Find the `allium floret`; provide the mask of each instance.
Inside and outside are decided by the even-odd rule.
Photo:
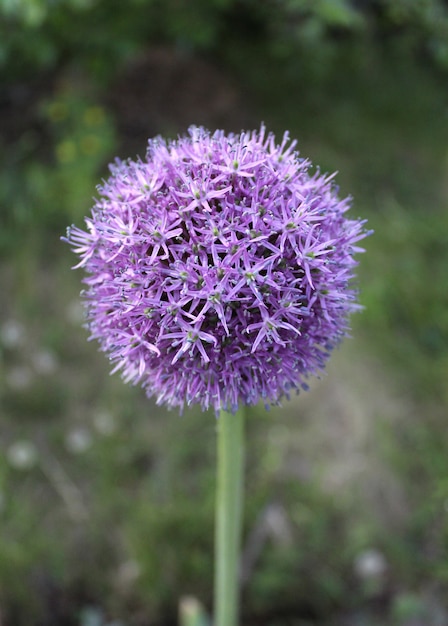
[[[240,404],[276,403],[292,389],[306,388],[306,378],[322,371],[333,347],[346,335],[349,314],[358,307],[352,280],[358,241],[366,236],[364,222],[345,217],[351,200],[340,199],[332,177],[311,170],[311,163],[298,155],[286,132],[280,145],[263,127],[259,131],[228,134],[191,127],[188,136],[167,142],[160,138],[150,139],[145,160],[116,161],[110,168],[111,176],[98,188],[100,196],[86,221],[87,231],[72,226],[67,237],[87,273],[84,295],[91,338],[96,339],[127,382],[141,383],[149,395],[173,408],[198,403],[202,407],[235,411]]]

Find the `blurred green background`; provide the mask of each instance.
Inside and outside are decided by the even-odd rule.
[[[298,139],[300,152],[328,171],[339,170],[340,193],[354,195],[353,215],[367,218],[375,234],[366,241],[367,253],[360,258],[359,279],[365,312],[353,318],[353,334],[335,354],[325,377],[304,394],[269,412],[257,407],[249,413],[243,564],[243,625],[259,626],[447,626],[448,615],[448,5],[441,0],[75,0],[0,0],[0,374],[0,621],[5,626],[169,626],[177,624],[178,601],[187,595],[199,599],[210,614],[212,594],[215,417],[192,411],[182,417],[154,406],[141,392],[108,375],[108,362],[86,338],[79,299],[81,273],[69,270],[75,259],[60,238],[68,224],[82,225],[99,182],[113,157],[144,155],[147,138],[159,133],[173,137],[194,123],[236,131],[265,124],[279,135],[287,128]]]

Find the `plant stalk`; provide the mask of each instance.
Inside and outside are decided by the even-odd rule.
[[[240,549],[242,526],[242,520],[244,437],[244,409],[240,409],[236,414],[221,411],[217,424],[217,482],[215,518],[215,570],[214,593],[215,598],[214,617],[214,626],[237,626],[239,610],[239,581]]]

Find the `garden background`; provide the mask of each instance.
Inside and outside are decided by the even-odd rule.
[[[159,408],[108,372],[108,362],[86,338],[79,299],[81,273],[69,270],[76,261],[60,237],[71,222],[82,226],[97,186],[113,157],[144,155],[147,137],[184,133],[190,124],[235,131],[259,127],[262,121],[279,136],[288,128],[302,153],[326,171],[337,170],[342,195],[353,194],[353,215],[367,218],[374,231],[360,260],[359,279],[364,312],[353,317],[353,334],[334,355],[326,376],[301,395],[268,412],[261,406],[249,411],[243,563],[243,626],[447,626],[448,614],[448,5],[440,0],[212,0],[0,0],[0,410],[0,623],[4,626],[164,626],[176,625],[179,600],[196,597],[210,613],[212,597],[215,416],[192,410],[182,417]]]

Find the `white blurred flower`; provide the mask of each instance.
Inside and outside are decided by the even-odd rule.
[[[84,309],[80,301],[74,300],[69,303],[66,309],[66,316],[69,322],[77,326],[84,320]]]
[[[68,451],[75,454],[79,454],[85,452],[91,447],[92,443],[92,436],[89,430],[80,427],[72,430],[68,432],[65,438],[65,446]]]
[[[23,440],[19,440],[9,446],[6,453],[6,457],[11,466],[20,470],[28,470],[35,466],[38,460],[38,452],[36,446],[31,441]]]
[[[121,585],[127,586],[131,586],[134,584],[141,574],[141,569],[137,561],[131,559],[123,563],[118,567],[117,574],[117,582]]]
[[[381,578],[386,573],[387,567],[387,562],[383,554],[376,549],[372,548],[364,551],[357,556],[354,563],[354,570],[359,577],[363,579],[373,579]]]
[[[38,373],[45,375],[54,373],[56,369],[57,365],[57,360],[54,354],[50,351],[45,349],[41,349],[32,355],[32,362],[35,369]]]
[[[23,390],[29,387],[32,381],[33,377],[32,371],[26,366],[15,366],[8,370],[6,374],[6,382],[9,387],[14,390],[17,391]]]
[[[179,602],[179,622],[182,624],[194,625],[208,623],[203,605],[193,596],[183,596]]]
[[[5,347],[10,348],[15,348],[21,345],[24,341],[24,328],[21,323],[14,319],[10,319],[3,323],[0,329],[0,337],[1,341]]]
[[[105,436],[112,435],[117,429],[117,424],[115,419],[113,415],[107,411],[100,411],[94,415],[93,420],[93,424],[98,433]]]

